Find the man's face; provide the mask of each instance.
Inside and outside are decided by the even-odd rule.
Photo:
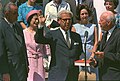
[[[101,29],[107,31],[107,27],[108,25],[107,21],[104,16],[101,16],[99,22]]]
[[[8,18],[9,22],[13,23],[13,22],[17,21],[18,14],[18,10],[17,6],[11,5],[10,7],[11,9],[8,14]]]
[[[71,19],[71,15],[66,13],[62,14],[61,13],[61,17],[59,21],[61,28],[66,31],[70,29],[72,21]]]

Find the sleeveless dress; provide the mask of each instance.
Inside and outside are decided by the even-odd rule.
[[[94,24],[85,24],[87,25],[77,23],[73,25],[76,31],[76,33],[80,34],[82,42],[83,50],[85,53],[84,46],[84,37],[85,31],[88,31],[88,37],[86,43],[86,59],[89,59],[92,53],[87,50],[92,50],[94,43],[94,28],[97,26]],[[96,74],[96,78],[98,81],[98,68],[87,67],[87,72],[92,73],[92,72]],[[83,53],[80,57],[80,59],[83,59],[84,58],[84,54]],[[84,70],[86,69],[82,67],[78,68],[81,70],[79,71]]]

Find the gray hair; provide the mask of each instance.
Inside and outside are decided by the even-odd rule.
[[[114,13],[110,11],[105,11],[107,12],[103,12],[102,14],[106,19],[108,21],[112,21],[114,24],[116,20]]]
[[[71,11],[67,10],[61,10],[63,11],[59,11],[57,15],[59,20],[61,18],[61,14],[70,14],[72,19],[73,15],[73,13]]]
[[[12,5],[16,6],[16,4],[11,2],[7,3],[3,8],[3,13],[5,14],[6,11],[10,11],[11,9],[10,5],[11,6]]]

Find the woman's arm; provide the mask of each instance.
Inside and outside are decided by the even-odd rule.
[[[97,49],[98,39],[97,27],[94,27],[94,43],[91,56],[90,57],[90,58],[94,58],[94,53]]]

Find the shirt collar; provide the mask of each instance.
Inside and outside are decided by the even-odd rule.
[[[115,26],[109,30],[108,33],[109,35],[110,33],[110,36],[115,28]]]
[[[14,25],[11,23],[4,17],[5,20],[10,26],[11,27]]]
[[[64,36],[65,36],[66,31],[64,31],[61,27],[60,29],[61,31]],[[69,30],[67,31],[69,38],[70,36],[70,31]]]

